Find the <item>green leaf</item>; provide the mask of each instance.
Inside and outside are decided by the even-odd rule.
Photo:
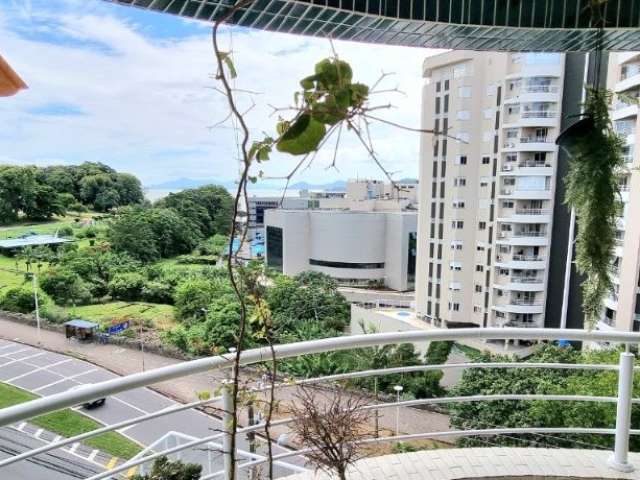
[[[229,74],[233,79],[237,78],[237,72],[234,65],[230,52],[221,52],[220,55],[221,59],[224,63],[229,71]]]
[[[295,155],[302,155],[315,151],[327,132],[324,124],[314,119],[308,114],[303,114],[292,124],[282,136],[280,140],[277,144],[278,151]]]
[[[300,84],[304,90],[309,90],[314,88],[315,81],[317,80],[317,75],[312,75],[307,77],[306,77],[301,80]]]

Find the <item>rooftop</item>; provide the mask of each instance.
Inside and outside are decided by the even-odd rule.
[[[38,234],[31,235],[26,235],[21,237],[2,240],[0,240],[0,249],[16,249],[31,246],[52,245],[57,244],[70,243],[74,241],[71,239],[63,238],[52,235]]]

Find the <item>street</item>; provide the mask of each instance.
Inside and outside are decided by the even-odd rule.
[[[0,382],[24,389],[40,396],[46,396],[65,391],[78,385],[103,382],[119,376],[105,369],[79,359],[11,341],[0,340]],[[169,432],[174,432],[197,438],[211,435],[221,430],[221,421],[198,410],[186,410],[120,429],[118,432],[144,446],[148,446]],[[73,407],[77,410],[103,424],[109,425],[179,404],[174,401],[148,388],[140,388],[108,397],[104,406],[89,411],[81,407]],[[238,449],[248,450],[248,445],[243,436],[238,436]],[[218,468],[222,466],[218,454],[212,459]],[[6,441],[0,437],[0,446],[5,446]],[[22,464],[15,464],[13,468],[18,468]],[[204,458],[206,453],[199,451]]]

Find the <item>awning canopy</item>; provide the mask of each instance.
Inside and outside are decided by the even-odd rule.
[[[229,23],[266,30],[371,43],[468,50],[523,51],[589,51],[595,49],[597,32],[592,23],[590,5],[595,0],[255,0],[231,16]],[[607,50],[640,50],[640,0],[607,0],[604,7],[605,25],[603,48]],[[223,15],[235,4],[236,0],[106,0],[116,3],[212,22]]]
[[[0,96],[11,96],[16,94],[19,90],[26,89],[27,85],[0,55]]]

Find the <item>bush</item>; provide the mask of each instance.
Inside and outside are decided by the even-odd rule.
[[[78,274],[66,268],[57,268],[47,271],[40,279],[40,285],[42,289],[54,299],[56,303],[63,305],[71,304],[78,305],[82,305],[90,303],[93,297],[88,286]]]
[[[72,227],[70,226],[66,225],[64,226],[59,228],[57,232],[59,236],[66,237],[70,237],[74,236],[74,232]]]
[[[145,286],[146,280],[144,276],[138,273],[132,272],[127,273],[119,273],[114,276],[108,284],[108,290],[110,295],[115,299],[129,301],[142,300],[142,293]]]
[[[173,290],[171,286],[162,282],[156,281],[149,281],[142,287],[141,296],[142,300],[153,303],[173,304]]]
[[[204,317],[207,309],[213,300],[220,297],[222,295],[230,292],[230,287],[227,280],[212,280],[201,278],[194,278],[183,281],[176,287],[175,296],[175,303],[177,318],[182,321]]]
[[[40,310],[40,314],[42,318],[45,318],[49,321],[53,323],[64,323],[70,319],[70,315],[62,308],[56,305],[52,301],[44,304]]]
[[[19,313],[32,313],[35,309],[35,301],[33,289],[29,286],[22,286],[8,289],[0,299],[0,308],[7,311]],[[48,303],[50,303],[50,299],[45,293],[39,290],[38,295],[38,302],[43,306]]]

